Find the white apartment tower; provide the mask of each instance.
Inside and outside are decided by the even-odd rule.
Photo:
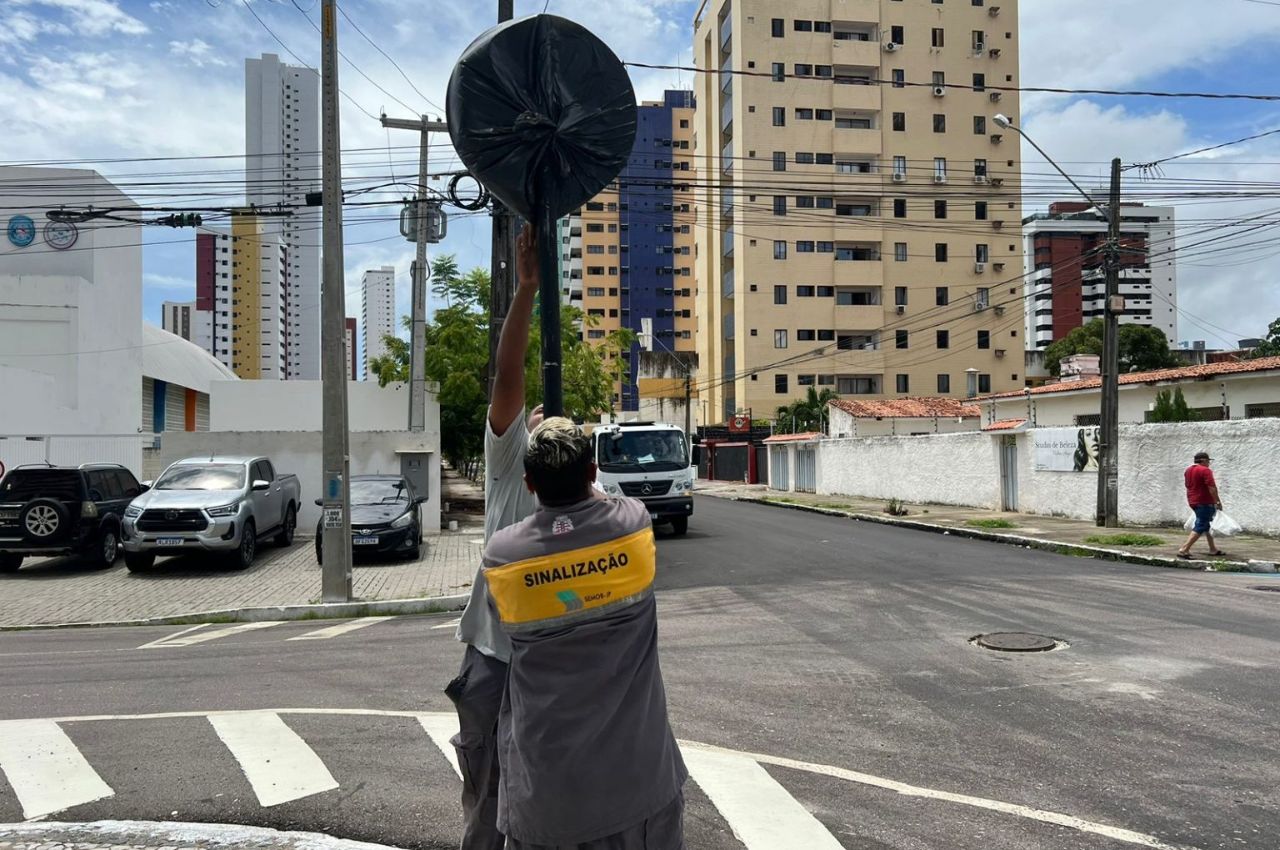
[[[387,353],[383,337],[395,333],[395,270],[393,266],[384,266],[380,268],[367,270],[362,275],[363,306],[362,323],[365,335],[364,356],[364,372],[367,377],[370,361]]]
[[[196,302],[179,302],[165,301],[162,305],[162,329],[189,341],[194,341],[195,331],[193,323],[196,313]]]
[[[305,206],[305,194],[321,190],[321,169],[319,115],[319,77],[315,70],[282,64],[276,54],[263,54],[261,58],[245,60],[246,191],[248,204],[261,207],[282,204],[292,208],[292,216],[264,218],[266,232],[278,234],[288,253],[285,286],[287,314],[285,328],[288,342],[284,378],[310,380],[320,378],[321,208]]]

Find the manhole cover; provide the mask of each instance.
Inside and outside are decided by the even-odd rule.
[[[1015,632],[980,634],[974,641],[981,647],[992,650],[1011,652],[1039,652],[1051,650],[1058,646],[1058,642],[1053,638],[1038,634]]]
[[[1272,585],[1259,585],[1257,586],[1251,586],[1250,589],[1259,591],[1280,593],[1280,586]]]

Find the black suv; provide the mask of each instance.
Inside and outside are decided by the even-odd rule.
[[[0,480],[0,572],[16,572],[26,556],[80,555],[96,566],[109,567],[115,562],[119,553],[121,520],[128,503],[146,490],[127,468],[113,464],[88,464],[78,467],[24,466],[13,469]]]

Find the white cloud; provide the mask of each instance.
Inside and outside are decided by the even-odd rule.
[[[181,298],[185,293],[194,297],[194,281],[189,277],[148,272],[143,274],[143,286],[151,289],[164,290],[168,301]]]
[[[214,48],[209,44],[198,38],[187,41],[174,40],[169,42],[169,54],[188,59],[194,66],[203,67],[208,65],[219,66],[226,66],[230,64],[228,61],[214,54]]]
[[[142,35],[149,31],[146,25],[136,18],[123,11],[114,0],[9,0],[10,6],[41,6],[62,10],[69,20],[72,29],[76,34],[98,36],[114,32],[129,35]]]

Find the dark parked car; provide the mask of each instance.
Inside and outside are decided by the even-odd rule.
[[[122,517],[129,502],[146,490],[126,467],[112,464],[89,464],[76,467],[65,467],[32,465],[15,468],[0,480],[0,572],[17,571],[26,556],[80,555],[96,566],[107,567],[115,562],[119,554]]]
[[[387,475],[352,476],[350,483],[352,545],[354,555],[395,555],[407,560],[419,558],[422,539],[419,506],[428,499],[418,494],[408,480],[401,476]],[[318,561],[322,561],[323,525],[322,519],[317,525],[315,546]],[[316,504],[321,505],[323,500],[317,499]]]

